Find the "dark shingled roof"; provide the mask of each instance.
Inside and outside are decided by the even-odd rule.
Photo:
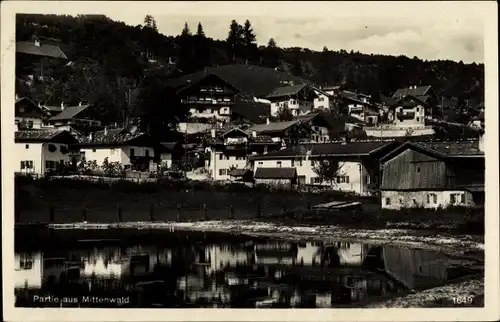
[[[383,148],[396,144],[395,141],[359,141],[348,143],[337,142],[331,143],[325,143],[303,144],[294,146],[278,151],[268,153],[264,155],[251,156],[251,160],[270,159],[303,157],[308,156],[312,157],[325,156],[367,156]]]
[[[291,120],[293,121],[276,122],[272,122],[268,124],[258,124],[251,127],[247,129],[248,134],[253,132],[251,131],[255,131],[258,133],[271,133],[283,131],[302,121],[299,120]]]
[[[32,141],[47,142],[58,142],[61,137],[61,143],[65,143],[69,141],[76,143],[76,139],[74,139],[72,135],[66,130],[52,129],[29,129],[31,130],[15,131],[15,141],[18,142]]]
[[[125,145],[129,142],[138,138],[146,135],[141,132],[136,132],[132,133],[124,128],[118,128],[116,129],[112,129],[105,131],[98,131],[92,134],[92,139],[88,136],[80,138],[79,143],[81,145]]]
[[[430,153],[432,155],[439,158],[471,157],[484,157],[484,152],[479,150],[479,140],[465,140],[463,141],[407,141],[382,157],[380,161],[383,162],[390,159],[409,148],[412,148],[418,151]]]
[[[28,42],[22,41],[24,42],[16,42],[16,52],[19,53],[48,57],[64,59],[68,59],[64,52],[57,46],[54,45],[40,44],[40,46],[36,46],[34,42]]]
[[[467,141],[452,141],[430,142],[417,142],[413,141],[412,144],[417,145],[426,149],[442,155],[447,157],[462,156],[471,156],[484,155],[484,152],[479,150],[479,140],[469,140]]]
[[[62,107],[60,106],[55,106],[43,105],[41,106],[51,112],[62,112]]]
[[[296,176],[296,169],[294,168],[257,168],[255,173],[254,176],[255,179],[294,179]]]
[[[259,124],[260,123],[265,123],[266,118],[270,116],[270,105],[265,103],[256,102],[252,99],[248,98],[243,98],[238,94],[235,99],[235,103],[232,107],[232,114],[237,115],[253,123]]]
[[[64,108],[64,110],[60,113],[50,118],[49,117],[49,121],[65,120],[69,120],[75,118],[78,114],[87,109],[87,108],[91,105],[87,104],[86,105],[76,106],[72,106]]]
[[[170,152],[174,151],[176,147],[180,147],[182,146],[178,143],[180,142],[161,142],[160,144],[164,149],[162,150]]]
[[[231,64],[214,67],[209,67],[204,71],[200,71],[171,79],[167,82],[169,86],[176,88],[180,88],[194,82],[201,80],[209,74],[214,74],[237,88],[240,92],[257,97],[265,97],[277,87],[283,86],[283,81],[292,81],[296,83],[307,83],[307,81],[300,78],[281,71],[277,71],[272,68],[251,65]]]
[[[284,97],[292,95],[296,95],[298,93],[304,88],[308,85],[306,84],[300,84],[298,85],[286,86],[275,88],[271,93],[266,96],[268,98],[277,98]]]
[[[281,142],[277,142],[273,141],[271,136],[262,135],[258,135],[255,137],[250,137],[250,144],[273,144],[273,143],[277,144],[281,144]]]
[[[394,93],[392,97],[395,98],[403,97],[408,95],[417,96],[422,96],[426,95],[431,88],[430,84],[427,86],[419,86],[415,88],[405,88],[399,89]]]
[[[243,176],[249,172],[251,172],[251,170],[249,169],[240,169],[236,168],[229,171],[228,174],[229,176],[240,177],[238,176]]]

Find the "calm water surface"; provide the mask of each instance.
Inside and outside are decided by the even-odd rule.
[[[221,308],[227,307],[240,308],[270,307],[283,308],[326,308],[359,306],[381,298],[405,293],[412,289],[419,290],[445,284],[452,279],[467,274],[481,272],[481,264],[454,259],[438,252],[397,247],[341,242],[328,243],[285,241],[226,234],[158,231],[118,230],[95,231],[94,230],[49,232],[16,231],[15,280],[16,306],[29,307],[196,307]]]

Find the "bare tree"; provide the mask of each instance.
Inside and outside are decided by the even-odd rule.
[[[327,159],[319,160],[315,162],[313,169],[314,173],[323,181],[329,182],[332,187],[336,184],[336,179],[341,173],[341,169],[342,167],[339,160],[334,158],[329,158]]]

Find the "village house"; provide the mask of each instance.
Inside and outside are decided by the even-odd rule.
[[[382,176],[381,193],[382,209],[396,209],[416,207],[431,208],[454,206],[470,206],[479,205],[484,202],[484,191],[485,169],[484,148],[482,144],[483,135],[480,140],[456,141],[430,141],[424,142],[408,141],[380,159]]]
[[[310,142],[321,143],[325,143],[330,141],[334,139],[338,139],[345,135],[345,124],[339,118],[334,116],[329,113],[325,112],[320,112],[318,113],[311,113],[295,117],[294,120],[300,120],[303,124],[311,129]]]
[[[20,130],[25,129],[38,129],[42,128],[44,116],[43,112],[40,109],[33,101],[26,97],[19,98],[16,94],[15,107],[15,122],[16,128]]]
[[[277,116],[279,112],[280,108],[288,108],[294,116],[306,114],[313,111],[314,106],[314,100],[317,96],[312,87],[307,84],[303,84],[299,85],[295,85],[280,87],[277,88],[265,97],[271,102],[270,109],[271,116]]]
[[[392,98],[399,100],[407,96],[412,96],[416,98],[425,104],[425,116],[432,117],[436,115],[439,115],[440,111],[436,107],[438,103],[438,97],[437,95],[430,85],[424,86],[418,86],[414,85],[407,88],[403,88],[399,89],[393,94]]]
[[[158,151],[160,156],[161,164],[165,166],[169,169],[180,166],[185,158],[186,151],[180,142],[162,142],[159,144]]]
[[[368,136],[379,137],[392,137],[415,136],[434,135],[434,129],[430,126],[426,125],[426,117],[427,105],[417,97],[410,95],[406,95],[396,101],[394,105],[389,108],[387,115],[387,122],[373,127],[365,127],[365,130]]]
[[[254,131],[249,133],[238,128],[232,128],[218,137],[215,128],[211,132],[211,139],[209,143],[210,160],[207,165],[212,178],[215,180],[236,180],[246,177],[246,172],[231,172],[235,169],[243,169],[247,168],[248,162],[248,155],[255,155],[264,154],[278,150],[281,146],[281,142],[274,141],[270,136],[259,135]]]
[[[313,132],[312,130],[306,123],[299,119],[289,121],[275,122],[270,122],[268,118],[265,124],[256,124],[250,127],[245,131],[249,134],[254,132],[258,135],[263,135],[271,137],[274,142],[281,142],[285,146],[286,146],[298,143],[300,141],[305,140],[309,141]]]
[[[254,156],[250,158],[253,165],[254,173],[260,168],[296,168],[298,179],[300,185],[314,185],[330,187],[335,190],[350,192],[364,195],[371,194],[379,182],[378,159],[397,145],[396,141],[358,141],[349,143],[336,141],[331,143],[324,143],[302,144],[264,155]],[[323,159],[336,163],[338,168],[337,173],[334,177],[328,179],[322,178],[315,170]]]
[[[313,106],[313,110],[328,111],[332,111],[334,108],[334,101],[331,96],[331,95],[324,91],[320,88],[313,88],[314,91],[317,97],[315,99],[314,97]]]
[[[24,252],[22,253],[16,253],[14,260],[14,284],[15,288],[30,289],[37,289],[41,288],[42,284],[42,265],[43,257],[41,252],[31,253]]]
[[[49,171],[56,171],[70,162],[69,150],[69,146],[77,142],[75,138],[67,131],[55,129],[31,129],[27,130],[15,131],[15,150],[12,154],[15,159],[16,172],[43,176]]]
[[[66,107],[63,103],[61,106],[62,111],[54,116],[50,117],[47,121],[48,124],[54,127],[61,128],[70,126],[75,128],[82,129],[89,128],[89,129],[101,126],[101,122],[95,119],[95,114],[93,110],[92,105],[88,104],[80,104],[76,106],[68,106]]]
[[[81,138],[77,146],[79,148],[83,158],[87,161],[94,161],[101,166],[107,157],[108,162],[118,162],[126,169],[147,171],[149,164],[155,156],[154,152],[156,145],[150,137],[134,128],[129,129],[125,128],[107,129],[91,133],[87,136]]]

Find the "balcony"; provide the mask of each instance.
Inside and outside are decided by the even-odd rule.
[[[183,104],[191,104],[210,105],[234,105],[235,101],[233,99],[229,100],[219,99],[212,99],[208,100],[200,99],[193,99],[189,98],[187,99],[182,99],[181,102]]]

